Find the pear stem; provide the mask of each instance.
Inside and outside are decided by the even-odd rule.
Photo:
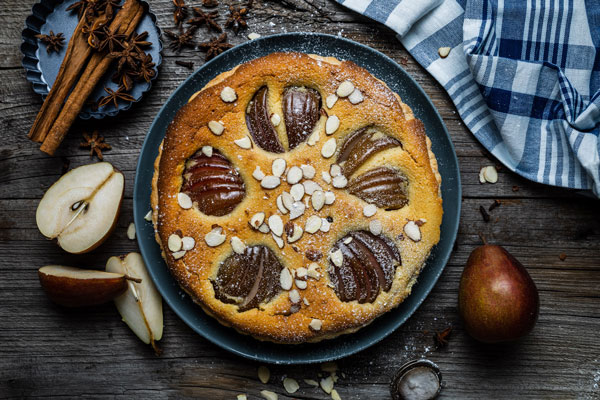
[[[488,244],[486,239],[482,233],[480,232],[479,231],[478,235],[485,246],[486,245]]]
[[[125,274],[125,279],[131,281],[138,283],[141,283],[142,281],[142,279],[140,278],[131,277],[131,276]]]

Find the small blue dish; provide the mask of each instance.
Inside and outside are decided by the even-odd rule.
[[[382,340],[406,321],[416,310],[432,289],[449,259],[457,233],[461,206],[461,188],[457,157],[448,133],[440,116],[423,90],[403,69],[390,58],[375,50],[347,39],[330,35],[310,33],[287,33],[260,38],[235,47],[203,65],[176,89],[157,115],[144,142],[138,162],[134,190],[134,216],[139,247],[154,282],[166,302],[185,323],[202,336],[217,345],[235,354],[257,361],[280,364],[297,364],[322,362],[338,359],[358,352]],[[368,70],[375,76],[382,80],[412,108],[416,116],[424,123],[437,158],[442,179],[442,192],[444,213],[440,241],[434,248],[409,297],[396,309],[382,316],[366,327],[355,333],[313,344],[283,345],[259,341],[223,326],[207,314],[184,293],[171,275],[161,256],[160,249],[155,241],[153,225],[143,219],[150,209],[151,182],[154,170],[153,165],[160,144],[170,123],[179,109],[188,101],[189,97],[219,73],[230,70],[239,64],[275,52],[297,51],[335,57],[352,61]]]
[[[41,0],[41,2],[34,5],[32,9],[32,14],[26,19],[25,28],[22,32],[22,40],[21,51],[23,55],[22,64],[26,71],[26,77],[32,83],[34,91],[45,98],[56,79],[70,39],[79,21],[77,12],[65,10],[77,0]],[[161,51],[162,51],[161,33],[156,23],[156,16],[150,12],[148,3],[141,0],[145,13],[136,30],[137,33],[148,32],[148,40],[154,44],[145,51],[153,57],[155,74],[152,80],[156,79],[158,75],[158,68],[162,61]],[[89,104],[85,105],[78,116],[82,119],[96,118],[100,119],[106,116],[115,116],[119,111],[128,109],[132,106],[132,102],[121,102],[117,109],[113,104],[109,104],[97,110],[93,110]],[[60,51],[47,53],[46,49],[35,36],[41,33],[47,35],[51,29],[55,34],[62,32],[65,38],[64,45]],[[111,80],[116,70],[113,65],[105,74],[90,95],[88,100],[96,101],[107,94],[103,88],[107,87],[116,90],[119,86]],[[135,82],[129,93],[135,98],[135,103],[142,99],[143,94],[151,88],[153,82]]]

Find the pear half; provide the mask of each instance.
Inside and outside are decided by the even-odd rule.
[[[102,304],[112,300],[117,296],[125,292],[128,287],[127,281],[128,277],[124,274],[93,270],[89,270],[72,267],[56,265],[48,265],[39,269],[38,274],[41,286],[51,300],[58,304],[68,307],[82,307]]]
[[[109,163],[102,162],[75,168],[64,175],[50,187],[44,195],[37,208],[36,217],[37,226],[42,234],[51,239],[56,239],[60,247],[70,253],[79,254],[93,250],[106,240],[116,225],[124,190],[124,176]]]
[[[141,279],[141,283],[128,281],[129,287],[127,291],[113,300],[123,320],[138,337],[146,344],[151,344],[155,351],[159,352],[155,342],[162,338],[163,324],[162,299],[151,279],[142,258],[139,253],[130,253],[124,257],[111,257],[108,261],[106,267],[107,272],[123,274],[129,277]]]

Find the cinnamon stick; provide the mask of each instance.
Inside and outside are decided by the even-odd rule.
[[[108,69],[113,60],[105,55],[107,54],[94,53],[88,63],[51,128],[48,134],[45,138],[41,147],[42,151],[52,156],[64,138],[94,88]],[[136,28],[144,14],[143,6],[136,0],[127,0],[110,25],[110,30],[119,34],[130,35]]]
[[[54,121],[59,113],[70,91],[91,54],[92,50],[88,44],[86,36],[83,31],[85,24],[85,18],[81,18],[68,44],[67,50],[54,83],[40,110],[37,115],[33,125],[28,133],[28,137],[35,142],[43,142]]]

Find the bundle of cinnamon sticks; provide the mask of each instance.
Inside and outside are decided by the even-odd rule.
[[[137,0],[126,0],[120,10],[113,17],[113,11],[107,12],[101,12],[96,14],[84,12],[69,42],[68,47],[57,77],[37,116],[28,136],[32,140],[41,144],[41,150],[52,156],[57,149],[88,99],[94,88],[108,69],[113,61],[105,52],[95,52],[88,42],[89,27],[107,24],[110,31],[116,34],[130,35],[137,27],[144,14],[143,5]]]

